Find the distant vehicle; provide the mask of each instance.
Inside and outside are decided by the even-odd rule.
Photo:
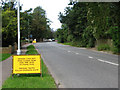
[[[29,39],[24,39],[27,41],[29,41]]]
[[[43,39],[44,42],[47,42],[49,40],[47,39]]]
[[[52,41],[55,41],[55,39],[52,39]]]
[[[55,41],[55,39],[43,39],[44,42],[50,42]]]
[[[48,39],[48,41],[52,42],[52,39]]]

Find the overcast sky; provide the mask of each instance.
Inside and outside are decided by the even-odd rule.
[[[68,6],[69,0],[20,0],[20,3],[23,4],[22,9],[24,10],[28,10],[29,8],[33,8],[33,9],[37,7],[37,6],[41,6],[46,12],[47,18],[48,18],[54,23],[51,23],[51,28],[54,28],[55,31],[56,29],[61,27],[61,23],[59,22],[58,17],[59,12],[63,12],[66,6]]]

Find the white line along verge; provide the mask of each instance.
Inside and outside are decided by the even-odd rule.
[[[96,60],[103,62],[114,65],[118,66],[120,65],[112,62],[111,62],[99,59]]]
[[[92,59],[94,57],[89,56],[87,57]]]

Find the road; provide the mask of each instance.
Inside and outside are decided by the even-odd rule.
[[[36,49],[40,52],[45,63],[46,63],[49,70],[55,79],[57,83],[58,85],[59,83],[59,87],[70,88],[118,88],[118,56],[116,55],[108,54],[101,52],[90,50],[83,48],[79,48],[66,45],[58,44],[55,42],[45,42],[43,43],[36,43],[35,45]]]

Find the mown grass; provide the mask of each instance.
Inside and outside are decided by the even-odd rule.
[[[27,50],[34,50],[36,48],[32,45],[29,45],[27,48]]]
[[[40,54],[35,50],[28,50],[26,53],[27,55],[30,54]]]
[[[68,45],[72,46],[72,44],[70,43],[61,43],[64,45]]]
[[[41,60],[42,68],[42,77],[40,77],[40,74],[23,74],[19,76],[16,75],[15,74],[13,79],[11,75],[7,80],[6,80],[2,86],[2,88],[57,88],[53,78],[52,77],[49,72],[46,66],[43,61],[44,60]],[[28,54],[37,54],[39,53],[35,50],[29,50],[25,53]],[[29,46],[32,47],[34,46]]]
[[[11,56],[11,54],[6,53],[8,54],[4,53],[2,54],[0,54],[0,61],[1,61],[5,60]]]
[[[56,88],[56,84],[55,84],[54,80],[49,73],[47,68],[43,62],[43,60],[41,60],[42,66],[42,77],[40,77],[40,74],[26,74],[25,76],[25,74],[18,76],[16,75],[15,74],[13,79],[11,75],[5,82],[2,87],[3,88]]]

